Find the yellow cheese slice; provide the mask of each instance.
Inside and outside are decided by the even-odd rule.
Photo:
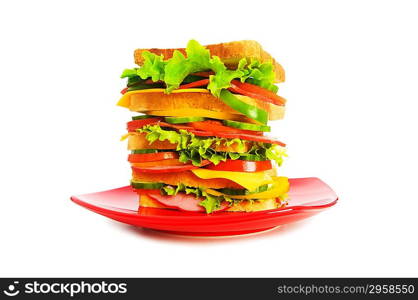
[[[206,192],[215,196],[227,196],[234,199],[263,199],[276,198],[282,196],[284,196],[289,190],[289,182],[287,177],[273,177],[274,183],[273,187],[270,189],[264,192],[247,195],[235,195],[233,196],[224,194],[217,191],[216,190],[208,189],[205,190]]]
[[[240,185],[249,190],[254,190],[258,187],[262,185],[269,184],[274,182],[273,178],[266,172],[241,172],[225,171],[221,171],[202,169],[195,169],[191,170],[194,174],[200,178],[205,179],[224,178],[235,182]]]
[[[129,108],[130,102],[130,96],[134,94],[153,93],[164,93],[165,89],[160,88],[156,88],[154,89],[150,89],[138,90],[127,92],[121,97],[117,104],[119,106]],[[172,91],[171,93],[186,93],[184,92],[191,93],[211,93],[206,89],[202,89],[195,88],[191,89],[180,89]]]

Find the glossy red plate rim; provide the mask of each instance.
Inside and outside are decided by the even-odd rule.
[[[142,208],[138,212],[138,195],[128,186],[122,187],[101,192],[70,197],[72,201],[90,210],[118,221],[137,226],[183,234],[204,235],[228,235],[228,233],[241,234],[255,232],[298,220],[308,217],[336,204],[338,200],[337,194],[325,183],[314,176],[307,178],[296,178],[290,179],[289,204],[283,208],[253,212],[221,212],[208,215],[198,212],[188,212],[170,209],[148,208]],[[129,202],[129,209],[121,202],[114,201],[117,196]],[[238,230],[238,224],[242,224],[244,231]],[[112,201],[120,206],[109,205]],[[126,200],[127,196],[132,199]],[[278,220],[281,218],[287,221]]]

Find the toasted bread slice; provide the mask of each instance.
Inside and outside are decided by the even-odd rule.
[[[125,93],[120,100],[118,104],[122,106],[127,107],[132,111],[140,112],[159,111],[165,111],[188,110],[192,113],[194,109],[202,113],[205,111],[216,112],[220,113],[245,117],[237,111],[227,105],[220,99],[214,96],[205,90],[201,90],[201,92],[180,92],[165,94],[161,91],[154,91],[150,92],[136,91]],[[267,111],[269,116],[269,120],[276,120],[284,118],[285,110],[285,106],[280,106],[246,96],[240,95],[235,95],[237,98],[246,103],[260,108]]]
[[[178,144],[173,144],[168,141],[160,141],[158,140],[150,144],[148,140],[146,140],[146,133],[130,133],[128,139],[128,150],[145,149],[176,149]],[[213,150],[220,152],[229,152],[244,153],[249,151],[253,145],[252,141],[244,144],[240,148],[237,143],[228,146],[224,143],[217,145],[213,146]]]
[[[240,59],[244,58],[251,59],[256,59],[262,62],[266,62],[270,61],[273,63],[276,76],[276,81],[277,83],[285,81],[285,72],[282,66],[274,60],[272,56],[263,49],[259,43],[253,40],[243,40],[241,41],[236,41],[205,46],[210,52],[212,56],[218,56],[229,68],[236,68]],[[176,49],[186,55],[185,48],[169,49],[162,49],[153,48],[149,49],[136,49],[134,52],[135,64],[142,65],[144,60],[141,54],[145,51],[148,51],[157,55],[163,55],[165,59],[171,58]]]
[[[274,199],[264,199],[266,200],[254,201],[242,201],[234,204],[225,211],[243,212],[241,211],[247,212],[251,212],[265,210],[274,209],[278,208],[282,206],[281,202]],[[166,206],[151,198],[144,194],[139,196],[140,200],[139,201],[140,207],[166,208],[171,209]]]
[[[146,140],[146,133],[130,133],[128,139],[128,150],[145,149],[175,149],[177,148],[177,144],[173,144],[168,141],[160,141],[158,140],[150,144],[148,140]]]
[[[275,199],[262,199],[264,200],[254,201],[242,201],[234,204],[226,210],[230,211],[241,212],[239,211],[250,212],[259,211],[273,209],[279,208],[281,206],[281,202]]]

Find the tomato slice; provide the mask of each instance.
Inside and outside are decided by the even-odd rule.
[[[284,106],[285,104],[282,98],[276,94],[268,90],[253,84],[247,83],[243,83],[237,80],[232,80],[231,83],[230,91],[237,93],[270,103],[281,106]]]
[[[204,79],[200,80],[186,84],[182,85],[179,86],[179,89],[185,89],[197,87],[203,86],[208,84],[209,83],[209,79]]]
[[[285,144],[280,141],[266,136],[262,136],[246,134],[237,133],[233,133],[215,132],[207,131],[189,130],[189,131],[197,136],[213,136],[232,139],[237,138],[250,141],[267,143],[274,144],[284,147],[287,145]]]
[[[266,171],[272,169],[272,164],[270,160],[264,161],[256,161],[234,160],[227,160],[224,162],[220,162],[219,164],[215,165],[210,165],[206,167],[206,169],[223,171],[246,172],[255,172]]]
[[[143,127],[147,125],[159,125],[162,127],[168,127],[173,128],[179,130],[181,129],[186,130],[193,130],[193,127],[185,125],[172,124],[164,122],[161,122],[162,118],[148,118],[150,119],[137,120],[131,121],[127,123],[128,131],[132,132]]]
[[[184,166],[185,163],[182,162],[177,159],[163,159],[165,160],[151,161],[147,162],[143,162],[131,163],[131,166],[142,168],[143,167],[154,167],[159,166],[157,167],[176,166]]]
[[[125,94],[127,92],[128,88],[127,86],[126,88],[122,89],[120,93],[123,94]]]
[[[187,130],[193,130],[193,127],[186,125],[173,124],[164,122],[159,122],[158,124],[162,127],[168,127],[180,130],[180,129]]]
[[[192,122],[187,124],[189,125],[195,129],[199,130],[217,132],[238,133],[249,134],[260,135],[264,134],[262,132],[245,130],[234,128],[227,126],[223,125],[220,121],[210,120],[205,120],[207,121]]]
[[[161,195],[160,193],[156,193],[152,192],[147,194],[147,196],[154,200],[155,200],[164,205],[168,207],[178,209],[183,211],[200,212],[205,212],[204,207],[198,204],[203,200],[203,198],[197,198],[191,194],[179,193],[175,195],[171,196],[165,195]],[[218,212],[224,210],[228,208],[228,203],[222,202],[220,208],[213,212]]]
[[[137,120],[128,122],[128,131],[133,131],[146,125],[152,125],[157,124],[163,127],[169,127],[177,129],[183,129],[188,131],[198,136],[212,136],[231,139],[235,138],[239,138],[244,140],[274,144],[284,147],[287,145],[278,140],[265,136],[254,134],[255,131],[250,131],[250,133],[242,133],[242,130],[231,128],[229,129],[238,130],[241,132],[231,132],[213,131],[214,128],[206,128],[209,130],[197,130],[190,126],[176,125],[163,122],[156,118],[152,118],[157,120],[157,121],[145,123],[146,124],[140,123],[140,125],[134,126],[135,125],[129,126],[129,123],[136,122],[144,122],[150,119],[141,120]],[[187,123],[190,125],[193,123],[199,123],[197,122]],[[207,122],[206,120],[202,122]]]
[[[156,153],[136,154],[129,154],[128,159],[129,162],[134,163],[151,162],[155,161],[159,161],[169,159],[176,159],[179,157],[177,152],[158,152]]]
[[[164,82],[160,80],[157,81],[153,81],[152,79],[148,79],[143,82],[146,84],[151,84],[160,83],[164,83]]]
[[[163,119],[159,118],[147,118],[149,119],[134,120],[127,123],[127,128],[128,132],[132,132],[139,128],[141,128],[147,125],[158,123],[158,122]]]
[[[203,77],[210,77],[208,76],[213,75],[216,74],[212,71],[205,71],[207,72],[201,71],[203,72],[197,72],[190,74],[193,75]]]
[[[132,170],[135,172],[152,173],[160,173],[177,172],[186,171],[199,168],[207,165],[211,164],[211,162],[207,160],[203,160],[200,166],[195,166],[192,164],[174,165],[162,166],[158,165],[150,166],[132,166]]]

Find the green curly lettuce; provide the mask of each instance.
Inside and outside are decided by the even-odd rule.
[[[166,185],[160,189],[163,194],[173,196],[180,192],[193,195],[197,198],[204,198],[199,204],[205,208],[206,213],[210,213],[220,208],[222,202],[226,201],[232,203],[235,201],[225,196],[214,196],[205,192],[204,188],[188,187],[183,184],[181,184],[177,186]]]
[[[164,195],[174,196],[181,192],[187,194],[193,194],[196,198],[200,198],[204,199],[198,204],[205,208],[206,213],[211,213],[216,210],[220,208],[223,202],[227,202],[229,206],[245,201],[253,203],[258,200],[254,199],[234,199],[229,197],[225,195],[215,196],[210,194],[206,192],[204,188],[198,187],[189,187],[182,184],[177,185],[179,186],[164,185],[159,191]]]
[[[161,128],[159,125],[147,125],[137,130],[137,132],[146,133],[146,139],[151,144],[156,141],[168,141],[173,144],[177,144],[176,151],[178,151],[180,161],[186,163],[190,161],[194,166],[200,166],[203,160],[208,160],[216,165],[223,161],[230,159],[234,160],[238,159],[247,160],[275,160],[280,167],[286,155],[286,149],[277,145],[273,144],[257,142],[251,142],[253,147],[247,152],[242,153],[228,152],[219,152],[214,150],[213,147],[223,144],[227,146],[235,145],[239,149],[243,150],[245,146],[249,141],[243,140],[238,138],[230,139],[215,137],[198,137],[191,133],[185,130],[175,131]]]
[[[143,65],[139,68],[127,69],[123,71],[121,78],[128,78],[130,81],[152,79],[152,81],[164,81],[166,85],[166,92],[169,93],[175,89],[177,89],[187,76],[193,73],[201,71],[213,71],[214,75],[210,75],[208,87],[212,94],[219,97],[221,90],[229,88],[233,79],[238,79],[242,82],[247,81],[277,93],[277,87],[274,83],[275,76],[273,62],[266,62],[262,63],[255,59],[248,61],[245,57],[240,60],[236,69],[232,70],[228,69],[218,56],[211,56],[210,51],[194,40],[190,40],[186,48],[186,56],[181,52],[177,50],[174,51],[172,58],[164,60],[163,54],[159,56],[148,51],[144,51],[142,54],[144,61]]]

